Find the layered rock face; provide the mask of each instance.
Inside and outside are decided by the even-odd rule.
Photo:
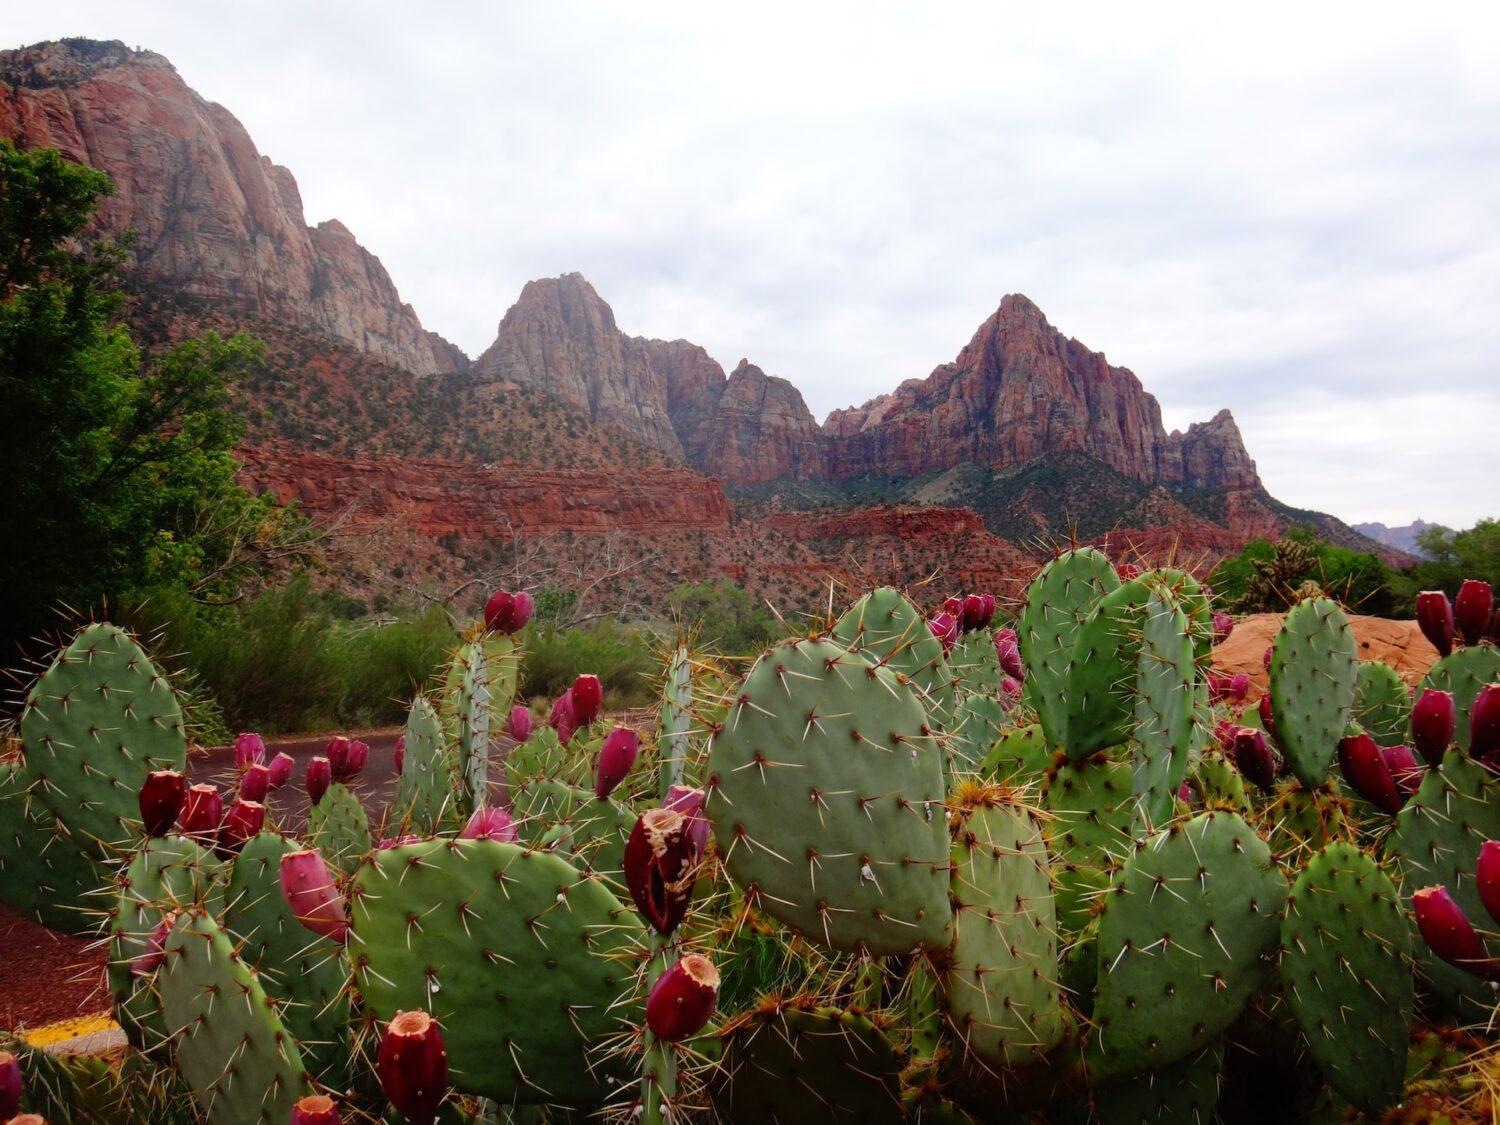
[[[386,269],[336,220],[308,227],[293,174],[261,155],[239,121],[223,107],[206,101],[188,87],[164,57],[111,42],[65,40],[0,53],[0,133],[27,148],[52,147],[109,175],[116,189],[97,212],[96,227],[109,235],[134,230],[133,265],[147,281],[265,318],[279,320],[326,334],[417,375],[462,369],[468,362],[454,346],[424,330],[412,307],[403,303]]]

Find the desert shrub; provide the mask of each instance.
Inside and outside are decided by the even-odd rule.
[[[675,617],[696,628],[702,643],[726,654],[740,656],[757,653],[785,631],[770,610],[744,589],[720,580],[695,584],[683,583],[674,588],[667,597]]]
[[[1208,579],[1221,603],[1243,613],[1278,612],[1295,603],[1311,582],[1355,611],[1380,616],[1389,616],[1395,607],[1397,576],[1378,556],[1322,542],[1306,529],[1296,529],[1274,543],[1264,539],[1252,540],[1240,553],[1222,561]]]
[[[1500,590],[1500,519],[1485,519],[1466,530],[1456,531],[1442,527],[1430,528],[1420,534],[1419,543],[1428,558],[1403,573],[1404,582],[1400,586],[1400,609],[1409,616],[1413,611],[1416,591],[1440,588],[1452,596],[1465,578],[1481,578]]]
[[[525,698],[554,697],[567,689],[579,673],[598,675],[606,691],[606,706],[613,708],[645,704],[654,693],[649,678],[659,663],[649,635],[634,627],[623,625],[608,617],[584,626],[565,629],[532,625],[523,632],[524,653],[520,675],[520,694]]]

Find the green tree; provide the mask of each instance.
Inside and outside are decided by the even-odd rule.
[[[1244,613],[1282,611],[1297,601],[1314,586],[1358,612],[1381,616],[1391,615],[1396,605],[1397,576],[1375,555],[1322,542],[1310,529],[1298,527],[1274,543],[1264,539],[1252,540],[1239,554],[1223,560],[1210,575],[1210,583],[1223,602]]]
[[[704,641],[713,644],[724,654],[739,656],[756,654],[783,631],[773,614],[742,588],[719,580],[704,583],[677,585],[668,596],[668,601],[675,615],[683,621],[697,626]]]
[[[1428,558],[1408,570],[1409,588],[1404,591],[1412,600],[1418,590],[1441,589],[1451,596],[1456,593],[1462,581],[1468,578],[1483,579],[1500,590],[1500,519],[1485,519],[1466,530],[1456,531],[1443,527],[1430,528],[1420,534],[1419,545]]]
[[[305,523],[267,497],[252,497],[236,484],[232,447],[241,429],[227,406],[230,382],[258,361],[259,345],[241,334],[225,339],[211,333],[180,343],[148,361],[118,319],[122,304],[117,279],[123,251],[105,240],[80,249],[88,218],[111,186],[100,172],[67,162],[55,151],[24,152],[0,139],[0,402],[0,474],[10,489],[0,512],[0,659],[11,660],[16,646],[54,623],[59,609],[94,612],[108,603],[139,599],[154,589],[182,589],[203,600],[231,601],[273,561],[306,550]]]

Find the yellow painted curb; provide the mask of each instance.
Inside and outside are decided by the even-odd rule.
[[[34,1047],[44,1049],[53,1045],[100,1032],[114,1030],[119,1026],[106,1013],[98,1015],[76,1017],[29,1031],[23,1037],[25,1042]]]

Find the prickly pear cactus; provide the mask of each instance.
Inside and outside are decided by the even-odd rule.
[[[589,778],[589,759],[582,751],[582,747],[562,746],[555,731],[548,727],[542,727],[533,732],[527,741],[512,748],[505,757],[504,767],[508,791],[513,793],[530,781],[540,779],[554,780],[579,787]]]
[[[332,1086],[342,1085],[350,1057],[346,1037],[349,1019],[348,964],[341,944],[311,933],[296,920],[280,891],[280,860],[298,847],[275,833],[261,833],[247,843],[235,860],[229,878],[222,924],[240,947],[241,956],[258,970],[261,987],[281,1004],[277,1014],[301,1045],[305,1061],[316,1078]]]
[[[1331,843],[1353,841],[1356,825],[1350,814],[1350,801],[1342,795],[1335,781],[1330,779],[1318,787],[1310,789],[1290,780],[1279,784],[1271,801],[1256,810],[1255,821],[1272,852],[1284,865],[1295,868],[1307,862],[1311,854]]]
[[[862,655],[872,663],[907,677],[927,707],[934,727],[945,728],[951,720],[954,697],[949,659],[945,657],[942,643],[932,634],[920,612],[899,590],[882,586],[863,595],[845,612],[832,629],[832,638],[851,651]]]
[[[20,724],[28,770],[36,780],[35,795],[59,818],[62,828],[93,854],[103,859],[132,842],[139,830],[138,792],[149,771],[184,768],[186,749],[181,711],[169,684],[135,641],[123,630],[108,624],[93,624],[80,631],[28,693]]]
[[[457,737],[456,742],[456,774],[462,815],[466,815],[486,803],[488,790],[488,756],[491,715],[490,691],[483,641],[473,641],[462,648],[455,660],[457,684],[455,697]]]
[[[632,1016],[621,1001],[630,990],[633,945],[640,943],[643,925],[597,878],[587,876],[558,856],[487,840],[432,840],[389,849],[373,855],[357,872],[350,892],[352,932],[349,949],[361,995],[378,1018],[389,1021],[399,1010],[429,1011],[442,1027],[453,1084],[465,1092],[506,1103],[590,1106],[610,1092],[611,1062],[588,1053]]]
[[[168,936],[157,982],[176,1066],[189,1085],[200,1113],[214,1125],[281,1125],[289,1119],[295,1102],[309,1091],[299,1046],[278,1018],[255,973],[240,958],[214,918],[201,910],[182,913]]]
[[[1224,1053],[1223,1041],[1217,1041],[1184,1059],[1144,1074],[1112,1081],[1093,1093],[1094,1107],[1100,1125],[1147,1125],[1154,1122],[1207,1125],[1214,1120],[1214,1112],[1219,1100]]]
[[[1340,739],[1345,734],[1353,708],[1358,672],[1356,643],[1344,612],[1330,599],[1319,597],[1300,602],[1287,615],[1275,639],[1270,670],[1270,691],[1278,741],[1293,772],[1306,787],[1317,786],[1326,779]]]
[[[947,883],[948,841],[945,818],[943,762],[918,696],[893,673],[828,640],[800,640],[780,644],[761,655],[741,685],[722,728],[714,734],[709,752],[706,806],[729,871],[752,904],[831,948],[880,955],[947,946],[952,922]]]
[[[32,778],[22,762],[0,763],[0,901],[56,930],[81,935],[93,935],[97,928],[97,915],[108,903],[99,894],[105,875],[78,837],[59,831],[57,817],[32,792]]]
[[[1221,752],[1207,751],[1201,755],[1190,777],[1190,783],[1196,789],[1205,809],[1220,809],[1248,817],[1252,808],[1243,777]]]
[[[311,807],[309,813],[308,836],[312,846],[321,851],[327,862],[347,873],[352,872],[373,845],[367,815],[357,796],[344,784],[335,781],[328,788],[320,801]]]
[[[954,717],[950,724],[947,743],[953,766],[959,771],[970,772],[978,770],[1000,736],[1006,721],[1005,711],[996,697],[992,695],[969,694],[962,697],[955,709]]]
[[[1276,947],[1287,886],[1268,849],[1240,817],[1226,812],[1209,812],[1145,838],[1118,874],[1104,903],[1098,930],[1098,989],[1093,1015],[1096,1027],[1086,1050],[1091,1076],[1131,1075],[1176,1062],[1211,1043],[1233,1022],[1266,973],[1268,956]]]
[[[673,649],[667,664],[664,680],[658,732],[658,750],[660,758],[660,797],[665,798],[670,787],[683,783],[686,762],[690,756],[689,733],[693,724],[693,685],[691,653],[686,645],[677,645]]]
[[[943,978],[944,1004],[958,1042],[988,1067],[1021,1066],[1053,1048],[1067,1030],[1058,985],[1057,933],[1049,875],[1049,862],[1038,815],[997,787],[967,784],[954,796],[953,868],[951,881],[955,920],[949,967]]]
[[[593,792],[555,781],[531,780],[511,791],[512,807],[519,820],[519,833],[525,842],[535,847],[563,852],[578,867],[613,876],[621,870],[624,846],[638,815],[628,807],[610,798],[599,800]]]
[[[1037,712],[1048,746],[1063,746],[1067,720],[1065,686],[1068,679],[1077,632],[1100,600],[1121,584],[1109,560],[1101,552],[1085,547],[1065,552],[1042,568],[1030,583],[1017,627],[1023,661],[1027,673],[1025,693]]]
[[[998,695],[1001,677],[998,656],[994,644],[994,634],[987,628],[966,633],[959,637],[947,659],[951,672],[955,692],[958,699],[975,696],[994,697]]]
[[[724,1061],[709,1084],[710,1099],[719,1119],[732,1125],[802,1122],[884,1123],[905,1120],[899,1083],[904,1057],[883,1031],[867,1015],[818,1006],[765,1003],[730,1023],[720,1035]]]
[[[1469,714],[1474,701],[1482,687],[1492,682],[1500,682],[1500,649],[1486,645],[1473,646],[1456,651],[1441,659],[1431,668],[1418,686],[1417,695],[1430,688],[1449,692],[1453,695],[1456,715],[1455,739],[1462,748],[1468,749],[1470,730]]]
[[[1212,605],[1201,584],[1191,575],[1179,569],[1163,567],[1151,571],[1159,584],[1170,592],[1187,617],[1189,634],[1192,638],[1195,662],[1202,668],[1211,665],[1214,630]]]
[[[1359,665],[1352,719],[1381,746],[1401,745],[1409,741],[1412,700],[1407,688],[1393,668],[1378,661],[1363,661]]]
[[[1352,844],[1335,843],[1314,855],[1291,888],[1281,929],[1282,955],[1280,969],[1287,1004],[1303,1030],[1309,1053],[1331,1085],[1360,1109],[1376,1115],[1399,1100],[1403,1085],[1414,994],[1410,961],[1412,940],[1395,888],[1373,861]]]
[[[1067,714],[1063,748],[1077,760],[1126,741],[1133,732],[1135,678],[1140,658],[1142,631],[1147,608],[1158,589],[1150,575],[1143,575],[1119,586],[1101,600],[1077,632],[1065,687]]]
[[[460,646],[444,670],[442,689],[438,699],[438,711],[450,738],[455,737],[459,726],[460,698],[466,666],[470,659],[468,648],[476,648],[483,662],[488,708],[488,725],[491,730],[503,727],[518,684],[521,650],[517,636],[494,632],[485,634]]]
[[[444,759],[442,727],[436,711],[425,697],[417,696],[410,707],[405,734],[405,747],[403,769],[397,780],[392,806],[392,822],[416,834],[431,835],[437,831],[444,818],[454,813],[455,801],[449,773]]]
[[[1385,855],[1395,861],[1394,877],[1407,907],[1414,892],[1432,884],[1446,887],[1471,920],[1486,918],[1473,875],[1480,847],[1486,840],[1500,839],[1500,791],[1486,769],[1457,750],[1449,750],[1440,767],[1428,770],[1419,788],[1398,815],[1385,844]],[[1489,983],[1452,966],[1433,955],[1423,940],[1415,941],[1416,959],[1427,988],[1450,1014],[1464,1023],[1483,1023],[1494,1010],[1495,995]]]
[[[1077,934],[1093,915],[1095,903],[1110,882],[1110,871],[1133,850],[1134,802],[1130,763],[1099,758],[1080,763],[1064,762],[1048,772],[1042,800],[1048,816],[1048,847],[1053,858],[1056,889],[1056,913],[1060,929],[1067,934]]]
[[[1171,817],[1177,793],[1187,770],[1193,732],[1196,669],[1187,616],[1170,595],[1156,590],[1149,597],[1142,620],[1140,645],[1136,664],[1134,708],[1136,750],[1132,757],[1132,783],[1144,827],[1159,826]]]
[[[981,777],[997,782],[1006,782],[1017,785],[1040,785],[1047,770],[1052,765],[1052,754],[1047,746],[1038,723],[1009,729],[993,744],[983,759],[979,771]]]

